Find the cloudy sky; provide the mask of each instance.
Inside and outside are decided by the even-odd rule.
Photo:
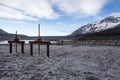
[[[44,36],[62,36],[71,34],[74,30],[78,29],[81,25],[84,25],[88,23],[94,22],[111,14],[112,13],[120,12],[120,7],[119,9],[120,1],[120,0],[0,0],[0,28],[10,33],[15,33],[16,29],[17,30],[19,34],[25,34],[29,36],[36,36],[37,34],[37,28],[38,24],[41,24],[41,35]]]

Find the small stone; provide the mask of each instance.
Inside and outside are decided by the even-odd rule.
[[[4,62],[7,62],[7,60],[4,60]]]
[[[90,77],[86,77],[86,80],[101,80],[93,76],[88,76]]]

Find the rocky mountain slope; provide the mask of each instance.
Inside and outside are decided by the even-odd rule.
[[[87,36],[88,40],[90,38],[95,39],[93,38],[99,37],[96,39],[101,38],[105,37],[103,38],[107,37],[105,36],[110,37],[119,36],[120,38],[120,14],[114,14],[112,15],[111,15],[108,17],[101,20],[97,22],[88,24],[81,27],[72,33],[71,36],[76,36],[82,38],[80,37],[84,38],[82,37],[86,38]]]

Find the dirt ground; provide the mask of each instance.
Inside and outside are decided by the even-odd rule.
[[[18,53],[15,53],[15,46],[13,46],[13,53],[11,54],[7,51],[9,51],[9,49],[8,45],[0,45],[0,80],[119,80],[120,78],[120,47],[118,46],[85,46],[79,45],[81,46],[73,45],[51,45],[50,48],[50,58],[46,57],[46,46],[41,46],[40,57],[38,54],[38,46],[34,46],[34,53],[32,57],[30,55],[30,49],[29,45],[25,45],[25,52],[23,55],[20,51],[20,46],[18,46]]]

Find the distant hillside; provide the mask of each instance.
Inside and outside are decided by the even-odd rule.
[[[10,40],[15,38],[15,34],[12,34],[8,33],[5,31],[1,29],[0,30],[0,40]],[[17,34],[19,35],[17,36],[21,39],[24,39],[29,37],[25,35],[23,35]]]
[[[4,31],[4,30],[0,29],[0,36],[6,35],[10,34]]]
[[[12,34],[8,33],[5,31],[1,29],[0,30],[0,40],[10,40],[15,38],[15,34]],[[41,36],[42,40],[54,40],[52,41],[56,40],[60,40],[69,39],[68,37],[64,36]],[[30,36],[22,35],[18,34],[19,39],[26,40],[35,40],[37,36]]]

